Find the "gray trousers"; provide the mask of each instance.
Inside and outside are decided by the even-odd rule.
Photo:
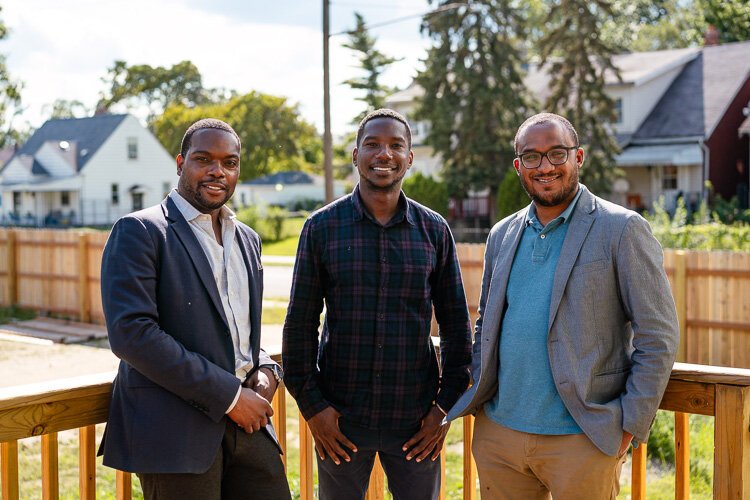
[[[249,500],[253,499],[272,500],[287,500],[291,498],[288,484],[277,446],[265,432],[260,431],[249,434],[239,429],[235,423],[228,419],[221,447],[207,472],[200,474],[177,473],[171,474],[137,474],[142,486],[145,500]]]
[[[359,448],[357,453],[349,452],[350,462],[341,461],[341,465],[337,465],[329,458],[322,460],[317,455],[320,500],[364,500],[377,451],[386,476],[388,487],[395,500],[434,500],[438,498],[440,487],[440,459],[433,461],[428,458],[419,463],[414,459],[407,461],[402,446],[417,432],[418,428],[406,430],[371,430],[348,423],[341,417],[339,424],[341,431]]]

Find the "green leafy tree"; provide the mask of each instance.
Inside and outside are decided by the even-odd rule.
[[[581,173],[582,180],[594,193],[605,194],[610,193],[612,181],[616,178],[615,157],[620,150],[609,125],[616,120],[614,101],[605,92],[605,75],[612,74],[619,78],[619,71],[611,60],[617,48],[600,37],[601,27],[606,22],[617,21],[611,2],[604,0],[558,0],[552,5],[548,14],[547,30],[539,44],[542,65],[546,67],[549,74],[549,95],[545,108],[567,117],[577,129],[582,147],[587,151],[587,158]]]
[[[356,28],[349,33],[349,39],[343,46],[355,52],[364,75],[360,77],[349,79],[342,82],[355,90],[365,91],[364,95],[356,98],[366,104],[366,109],[354,118],[353,122],[358,123],[369,112],[384,106],[386,96],[395,90],[380,83],[380,78],[384,70],[393,63],[400,59],[388,56],[376,49],[376,38],[372,36],[366,26],[363,16],[355,11]]]
[[[289,104],[285,98],[254,92],[243,94],[221,103],[192,106],[180,104],[171,105],[154,122],[152,127],[156,136],[165,148],[174,155],[178,154],[184,132],[193,122],[208,116],[220,117],[234,128],[242,142],[241,167],[241,179],[246,180],[279,171],[294,170],[314,171],[319,168],[322,148],[320,139],[314,126],[301,119],[297,106]]]
[[[21,103],[21,92],[23,85],[20,81],[13,78],[8,69],[6,63],[6,58],[4,54],[0,54],[0,148],[7,147],[22,142],[28,134],[14,126],[14,121],[23,110]],[[4,22],[0,19],[0,42],[8,37],[8,29]]]
[[[78,100],[56,99],[52,104],[44,106],[44,111],[48,114],[50,119],[80,118],[90,115],[90,111],[82,102]]]
[[[724,43],[742,41],[750,39],[750,2],[747,0],[698,0],[704,12],[705,23],[715,26],[719,32],[720,41]]]
[[[448,213],[449,195],[445,183],[423,174],[417,171],[405,179],[403,183],[402,188],[407,196],[439,213],[447,218]]]
[[[107,111],[115,104],[122,103],[128,108],[147,107],[149,111],[148,122],[152,123],[166,108],[172,105],[195,106],[224,101],[233,94],[222,89],[210,89],[203,86],[201,73],[193,63],[186,60],[168,67],[157,66],[153,67],[147,64],[129,65],[124,61],[117,60],[102,79],[106,87],[97,105],[97,111]]]
[[[418,106],[416,118],[431,122],[431,129],[425,141],[444,159],[442,174],[451,196],[464,197],[469,190],[489,187],[493,196],[505,171],[511,167],[514,154],[512,142],[516,129],[530,113],[531,100],[522,79],[522,66],[524,57],[520,42],[524,36],[524,18],[513,2],[506,0],[475,0],[457,8],[441,11],[425,18],[422,29],[432,41],[425,62],[425,69],[419,73],[416,80],[426,91]],[[454,2],[446,1],[432,2],[442,7]]]
[[[497,199],[497,212],[496,219],[499,220],[518,211],[526,206],[531,202],[521,184],[517,174],[513,168],[506,171],[498,188]]]

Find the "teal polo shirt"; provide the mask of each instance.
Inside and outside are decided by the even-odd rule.
[[[485,413],[496,423],[515,430],[529,433],[554,435],[583,433],[566,409],[557,391],[552,374],[547,350],[548,322],[554,276],[571,217],[582,190],[579,185],[578,192],[571,203],[562,214],[543,227],[539,221],[533,203],[528,213],[522,236],[513,261],[506,292],[506,309],[502,321],[499,352],[498,392],[494,398],[485,404]]]

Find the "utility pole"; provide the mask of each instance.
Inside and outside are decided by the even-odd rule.
[[[331,129],[330,106],[330,86],[329,63],[329,40],[330,36],[329,15],[329,0],[323,0],[323,44],[324,102],[324,132],[323,139],[324,161],[325,189],[325,197],[326,203],[332,202],[334,198],[333,185],[333,172],[332,163],[333,155]]]

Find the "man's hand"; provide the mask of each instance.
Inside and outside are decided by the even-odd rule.
[[[350,458],[344,447],[351,449],[353,452],[357,452],[357,448],[340,430],[338,423],[340,413],[330,406],[315,415],[307,422],[315,441],[315,447],[321,459],[325,460],[327,456],[331,458],[336,465],[340,465],[342,459],[349,463]]]
[[[622,436],[620,450],[619,448],[618,456],[622,456],[628,449],[633,439],[633,435],[626,431],[624,431]]]
[[[235,406],[228,414],[229,418],[238,424],[239,427],[250,433],[257,431],[262,427],[268,424],[268,420],[274,413],[269,401],[251,389],[242,387],[240,396]]]
[[[262,367],[254,372],[253,375],[244,382],[243,386],[253,390],[268,401],[272,401],[278,384],[273,374],[269,368]]]
[[[443,412],[436,406],[434,405],[422,421],[421,427],[417,433],[408,441],[403,445],[403,451],[409,451],[405,459],[410,460],[415,457],[417,462],[419,462],[431,455],[431,460],[435,460],[439,457],[443,444],[451,423],[442,423],[444,416]]]

